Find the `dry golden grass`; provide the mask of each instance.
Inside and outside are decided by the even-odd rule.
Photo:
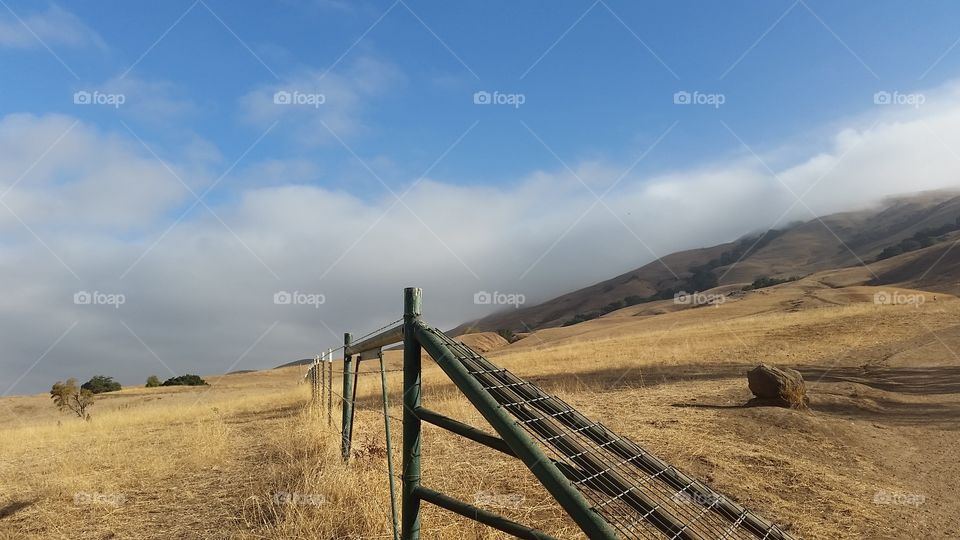
[[[960,475],[951,453],[959,441],[960,381],[956,329],[960,316],[960,301],[944,296],[919,308],[872,305],[870,288],[833,289],[808,281],[759,292],[727,305],[649,316],[634,307],[578,326],[543,331],[486,356],[536,383],[657,454],[805,538],[957,538],[960,512],[954,487]],[[53,414],[46,396],[0,399],[0,538],[390,538],[390,513],[379,375],[361,375],[352,462],[341,463],[338,432],[327,426],[325,415],[308,407],[309,389],[301,382],[303,367],[219,377],[209,389],[129,389],[105,398],[94,406],[92,423]],[[482,505],[562,538],[583,537],[519,462],[427,425],[423,445],[423,482],[427,486]],[[743,372],[760,361],[806,370],[812,411],[740,407],[749,397]],[[479,427],[484,422],[435,365],[424,362],[424,405]],[[425,539],[499,539],[508,537],[425,504],[423,518]],[[398,474],[400,438],[400,373],[388,374]],[[918,507],[874,504],[876,493],[924,494],[926,501]],[[399,353],[387,353],[389,369],[399,368]],[[939,383],[936,393],[913,388],[932,381]],[[904,353],[926,351],[904,366]]]

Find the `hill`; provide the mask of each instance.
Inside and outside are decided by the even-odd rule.
[[[278,369],[296,366],[309,366],[314,362],[314,358],[306,358],[285,363],[274,368],[274,369]]]
[[[877,285],[899,283],[949,292],[960,292],[960,270],[956,265],[959,255],[948,248],[956,233],[949,230],[960,227],[960,194],[940,191],[893,198],[872,209],[834,214],[743,237],[730,243],[673,253],[636,269],[536,305],[496,313],[461,325],[451,332],[511,330],[521,332],[570,324],[598,317],[625,307],[655,300],[672,298],[679,291],[703,291],[726,285],[729,291],[750,284],[760,277],[788,279],[827,270],[860,266],[875,261],[882,255],[909,248],[908,256],[891,255],[896,265],[883,265],[883,275],[868,275],[863,282],[875,277]],[[937,272],[924,273],[942,255]]]

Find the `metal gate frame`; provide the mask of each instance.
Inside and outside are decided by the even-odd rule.
[[[525,465],[587,537],[593,540],[615,540],[619,537],[613,525],[591,506],[576,484],[595,487],[578,467],[598,468],[590,462],[570,464],[550,458],[536,441],[488,390],[499,386],[483,386],[481,380],[493,373],[509,378],[507,386],[530,385],[458,344],[422,320],[422,289],[410,287],[404,289],[404,310],[402,323],[355,343],[349,333],[344,335],[342,453],[344,460],[349,460],[352,429],[355,376],[361,359],[372,358],[371,351],[380,357],[385,404],[386,387],[381,349],[386,346],[403,341],[402,488],[400,540],[420,540],[421,526],[420,519],[421,501],[427,502],[522,539],[557,540],[552,536],[422,485],[421,468],[422,423],[427,422],[519,460]],[[680,488],[677,494],[686,492],[714,501],[705,511],[715,511],[735,521],[731,530],[740,526],[759,537],[778,540],[791,540],[791,536],[775,525],[641,450],[641,453],[629,459],[642,459],[649,466],[660,471],[650,478],[663,475],[665,483]],[[422,355],[424,349],[497,433],[491,434],[423,407],[421,401]],[[698,540],[703,537],[638,493],[634,495],[633,507],[644,511],[644,519],[653,515],[652,525],[671,538]],[[534,387],[537,393],[528,398],[548,411],[565,404]],[[567,421],[575,424],[576,431],[594,435],[598,424],[588,424],[586,418],[572,409],[560,411],[580,415]],[[619,438],[602,444],[632,455],[635,450]],[[614,488],[624,483],[612,471],[603,470],[613,481]],[[606,493],[617,498],[633,491],[632,486],[620,494]],[[352,362],[357,354],[357,366]]]

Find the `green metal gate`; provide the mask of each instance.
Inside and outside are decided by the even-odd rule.
[[[590,539],[751,539],[792,540],[791,536],[775,525],[664,462],[630,440],[587,418],[557,397],[499,367],[421,320],[422,290],[408,287],[404,292],[404,315],[401,324],[354,344],[347,334],[344,344],[344,367],[343,456],[349,457],[353,393],[350,377],[352,358],[403,340],[403,423],[401,540],[420,540],[420,503],[427,502],[523,539],[546,540],[552,536],[426,487],[421,479],[421,442],[422,422],[430,423],[522,461],[574,522]],[[425,350],[497,433],[490,434],[421,406],[421,350]]]

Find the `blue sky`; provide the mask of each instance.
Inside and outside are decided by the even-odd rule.
[[[950,2],[924,2],[922,9],[899,2],[802,2],[784,1],[704,3],[571,2],[545,3],[337,2],[288,1],[275,3],[192,1],[136,4],[102,1],[59,5],[98,36],[86,47],[70,47],[53,39],[45,40],[67,68],[42,46],[8,49],[0,57],[8,76],[0,95],[5,110],[72,114],[112,129],[120,119],[170,153],[187,132],[213,143],[228,163],[263,132],[263,125],[245,122],[239,100],[260,86],[280,84],[307,71],[346,73],[360,61],[370,60],[393,73],[357,107],[350,121],[363,125],[362,135],[348,137],[349,145],[387,181],[401,185],[418,176],[475,122],[479,122],[432,173],[450,182],[500,183],[532,170],[557,167],[556,160],[521,122],[528,124],[564,161],[634,158],[676,121],[680,123],[639,168],[650,172],[709,161],[739,148],[739,143],[717,120],[722,120],[758,149],[816,128],[840,116],[868,109],[875,90],[934,86],[952,77],[960,63],[960,52],[943,56],[959,37],[956,28],[960,6]],[[382,187],[356,167],[356,161],[339,144],[303,145],[281,125],[251,153],[251,158],[297,158],[319,163],[325,173],[304,179],[366,194]],[[70,98],[74,89],[95,89],[120,76],[166,86],[165,96],[131,91],[128,103],[168,98],[190,104],[191,111],[165,125],[104,107],[77,110]],[[723,93],[727,100],[720,109],[670,106],[676,90]],[[525,94],[520,108],[474,106],[471,95],[478,90]],[[8,2],[9,8],[25,18],[51,9],[38,2]]]
[[[444,328],[508,307],[475,302],[477,292],[500,292],[536,303],[644,265],[671,252],[730,241],[752,231],[871,205],[896,194],[957,186],[960,153],[960,3],[781,1],[727,2],[349,2],[338,0],[128,2],[103,0],[55,3],[1,0],[0,10],[0,235],[0,343],[0,393],[39,392],[58,379],[106,374],[137,384],[150,374],[212,373],[269,367],[338,345],[343,332],[363,333],[396,318],[402,286],[423,286],[428,320]],[[274,295],[298,291],[323,303],[277,303]],[[77,295],[96,292],[124,303],[77,302]]]

